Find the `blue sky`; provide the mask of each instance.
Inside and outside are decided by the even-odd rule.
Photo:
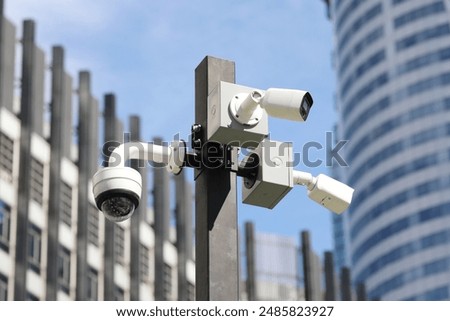
[[[220,1],[206,0],[63,0],[6,0],[5,9],[7,17],[21,29],[21,20],[31,18],[37,22],[37,43],[47,54],[49,64],[52,45],[63,45],[66,50],[66,67],[75,78],[79,70],[90,70],[92,74],[92,88],[95,96],[102,102],[104,93],[114,92],[117,96],[119,117],[124,121],[132,114],[140,115],[144,127],[143,137],[148,141],[154,136],[161,136],[168,140],[178,133],[187,140],[194,117],[194,69],[207,54],[236,62],[236,82],[242,85],[259,88],[280,87],[309,90],[314,98],[314,106],[306,123],[299,123],[270,119],[271,139],[293,142],[295,151],[300,153],[305,142],[316,141],[325,145],[325,132],[331,130],[337,116],[333,108],[334,80],[331,57],[333,41],[331,23],[326,19],[324,3],[320,0],[224,0]],[[311,230],[313,246],[320,253],[332,247],[331,220],[329,212],[308,199],[304,187],[296,187],[272,210],[239,204],[239,222],[254,221],[257,230],[291,236],[298,240],[300,230]],[[298,169],[315,173],[330,172],[325,166],[309,169],[300,164]],[[326,157],[323,149],[310,155],[311,159]]]

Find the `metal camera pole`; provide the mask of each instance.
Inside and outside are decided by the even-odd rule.
[[[305,121],[313,102],[308,91],[272,88],[264,92],[235,84],[235,67],[234,62],[207,56],[195,70],[195,123],[192,127],[191,138],[192,152],[187,152],[185,142],[180,140],[165,146],[158,144],[147,144],[145,155],[139,155],[135,150],[127,156],[125,152],[128,143],[122,144],[114,150],[122,161],[114,167],[100,169],[93,177],[93,189],[98,208],[103,210],[107,218],[116,222],[128,219],[139,204],[142,187],[140,174],[124,165],[127,159],[152,160],[165,166],[167,170],[176,175],[185,167],[194,167],[196,210],[196,300],[239,300],[239,266],[236,176],[244,176],[243,203],[272,209],[295,185],[303,185],[309,190],[308,197],[336,213],[341,213],[349,206],[354,189],[323,174],[314,177],[309,173],[293,170],[291,165],[292,144],[268,140],[268,115],[298,121]],[[271,153],[263,146],[268,142],[279,149],[285,145],[286,154],[277,153],[277,166],[271,166],[262,160]],[[238,158],[239,146],[256,148],[240,163]],[[128,207],[118,206],[118,196],[126,202]],[[111,182],[121,185],[120,189],[114,188]]]
[[[236,173],[224,168],[210,169],[204,168],[195,172],[196,252],[196,300],[239,300],[238,284],[239,282],[238,251]],[[208,124],[208,108],[215,108],[215,106],[208,106],[208,94],[217,86],[219,81],[225,81],[235,83],[235,66],[234,62],[206,56],[195,70],[195,122],[203,127],[201,142],[206,142],[206,135]]]

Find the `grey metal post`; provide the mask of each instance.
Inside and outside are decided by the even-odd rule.
[[[89,133],[89,147],[90,151],[89,154],[90,156],[88,166],[89,181],[98,169],[99,165],[99,115],[99,103],[97,99],[91,95],[89,112],[88,121],[88,125],[90,130]]]
[[[61,193],[61,163],[63,143],[63,131],[68,129],[64,127],[63,119],[65,115],[64,96],[64,49],[61,47],[53,47],[52,54],[52,82],[51,113],[51,129],[50,142],[51,148],[50,171],[50,191],[48,221],[48,242],[47,249],[48,257],[47,261],[46,294],[46,299],[52,301],[57,300],[57,292],[58,288],[57,284],[58,274],[58,254],[59,242],[58,238],[59,232],[59,217]]]
[[[341,300],[344,301],[351,301],[352,299],[351,282],[351,278],[350,269],[344,266],[341,270]]]
[[[6,76],[4,70],[5,69],[4,64],[4,53],[6,45],[4,39],[5,20],[4,15],[4,4],[3,0],[0,0],[0,108],[2,108],[4,104],[4,79],[2,79]]]
[[[333,253],[329,251],[328,250],[325,254],[324,262],[325,268],[325,300],[328,301],[335,301],[336,299],[335,275],[334,272],[334,260]]]
[[[246,222],[245,227],[246,246],[247,278],[246,283],[247,295],[248,301],[253,301],[257,299],[256,284],[256,279],[255,256],[255,246],[254,225],[252,222]]]
[[[20,152],[19,171],[17,217],[15,268],[14,300],[25,300],[26,296],[26,277],[27,265],[28,244],[27,240],[28,236],[28,225],[30,189],[31,138],[33,130],[34,109],[33,108],[33,84],[35,56],[35,46],[34,42],[35,30],[35,23],[30,20],[25,20],[23,26],[23,36],[22,41],[23,47],[22,66],[21,110],[20,114],[21,124]]]
[[[357,288],[357,301],[365,301],[367,300],[367,296],[365,284],[363,283],[358,283]]]
[[[43,137],[43,129],[44,107],[44,95],[45,73],[46,66],[45,61],[45,54],[43,50],[35,45],[34,61],[33,76],[33,107],[34,111],[33,124],[33,131],[39,135]]]
[[[2,10],[0,13],[0,107],[5,107],[12,112],[13,108],[14,86],[15,62],[16,34],[16,29],[14,25],[4,17]],[[0,4],[3,7],[3,0]],[[3,9],[1,6],[0,11]]]
[[[64,113],[62,121],[63,123],[63,127],[61,146],[61,155],[69,159],[73,158],[72,157],[72,139],[73,134],[72,115],[73,105],[72,101],[73,95],[73,80],[71,76],[66,72],[64,74],[64,98],[63,104],[64,108]]]
[[[131,218],[130,230],[131,234],[130,269],[131,278],[130,283],[130,300],[139,300],[140,296],[140,291],[139,293],[141,276],[140,266],[141,262],[140,249],[140,224],[145,217],[147,208],[147,171],[145,162],[141,160],[133,160],[130,166],[140,172],[142,179],[142,194],[139,207],[137,208],[135,213]],[[141,132],[140,119],[138,116],[131,116],[129,120],[130,135],[131,135],[130,139],[137,142],[141,141],[140,132]]]
[[[79,85],[78,89],[79,101],[79,115],[78,130],[79,144],[78,163],[79,179],[78,202],[77,237],[77,275],[76,300],[85,300],[87,297],[87,237],[87,215],[89,207],[88,192],[88,186],[89,186],[92,156],[91,155],[92,149],[90,143],[91,139],[90,116],[90,110],[92,107],[91,100],[92,100],[90,88],[91,88],[91,79],[89,71],[81,71],[79,74]]]
[[[185,224],[184,228],[185,232],[186,250],[186,254],[187,260],[194,261],[194,251],[193,244],[194,238],[193,215],[193,208],[194,202],[193,187],[191,183],[185,180],[185,206],[184,210],[185,218]]]
[[[313,301],[313,268],[312,255],[310,241],[310,235],[309,231],[301,231],[301,241],[302,249],[303,265],[304,279],[304,283],[305,301]]]
[[[178,301],[188,301],[188,287],[186,275],[187,254],[186,233],[186,217],[185,213],[186,207],[186,184],[184,172],[183,170],[181,173],[174,178],[175,182],[176,204],[175,210],[176,220],[176,227],[177,241],[176,245],[177,249],[178,265]]]
[[[236,174],[224,169],[204,169],[200,173],[196,171],[196,186],[195,193],[196,215],[196,300],[238,300],[239,294],[238,235],[237,221]],[[207,100],[209,92],[217,86],[220,80],[235,83],[235,66],[234,62],[224,60],[207,56],[195,70],[195,122],[203,126],[203,141],[206,141],[208,106]]]
[[[169,189],[169,178],[168,173],[165,168],[161,167],[155,166],[153,171],[154,175],[153,189],[154,205],[154,221],[155,243],[155,300],[167,300],[164,290],[164,242],[168,239],[170,214]],[[153,140],[155,144],[162,144],[163,140],[159,137],[155,137]]]
[[[114,300],[114,268],[115,264],[114,251],[114,233],[115,223],[105,219],[105,232],[104,255],[104,301],[110,301]],[[118,123],[116,117],[116,99],[114,94],[107,94],[104,98],[104,135],[105,143],[103,147],[104,166],[107,166],[108,159],[114,147],[119,145],[117,134],[118,134]]]

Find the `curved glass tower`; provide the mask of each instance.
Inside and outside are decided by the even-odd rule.
[[[356,190],[351,208],[347,213],[350,254],[353,282],[365,284],[368,298],[384,300],[450,300],[450,1],[438,0],[332,0],[330,10],[334,26],[337,85],[337,103],[340,114],[340,131],[342,138],[350,140],[346,150],[346,161],[351,165],[346,170],[347,182]]]

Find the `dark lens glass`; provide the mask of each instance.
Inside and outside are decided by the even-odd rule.
[[[129,218],[133,213],[135,209],[135,205],[130,199],[126,197],[119,196],[117,197],[112,197],[105,200],[101,206],[102,211],[109,220],[116,222],[120,222],[125,220]]]
[[[305,96],[302,101],[300,108],[300,114],[304,121],[305,120],[306,120],[309,114],[310,109],[313,103],[311,95],[308,93],[306,93]]]

